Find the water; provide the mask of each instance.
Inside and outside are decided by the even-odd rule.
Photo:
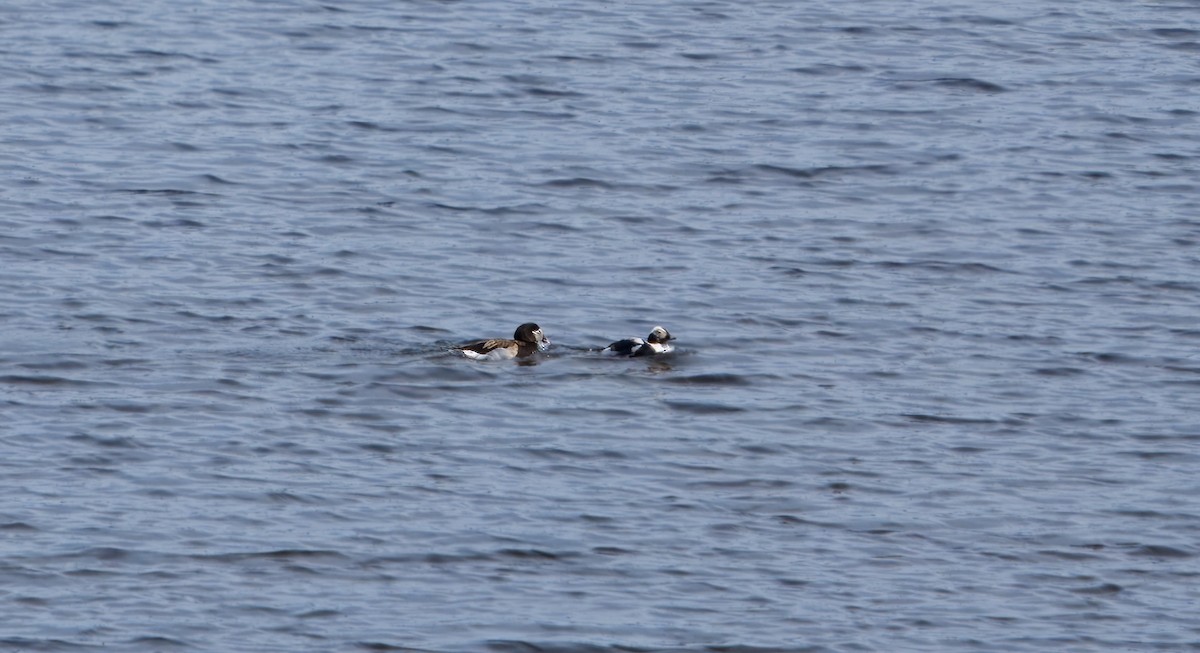
[[[1198,7],[1193,1],[1037,3],[723,2],[413,2],[81,3],[11,3],[0,10],[0,294],[0,647],[9,650],[389,651],[1192,651],[1198,649],[1200,337]],[[447,353],[452,342],[508,335],[523,321],[538,321],[557,346],[532,364],[473,363]],[[678,338],[678,352],[653,360],[606,360],[591,350],[658,324]]]

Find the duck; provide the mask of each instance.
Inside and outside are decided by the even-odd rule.
[[[551,343],[536,323],[525,323],[517,327],[512,339],[495,339],[479,340],[454,347],[454,351],[459,352],[468,358],[476,360],[502,360],[514,358],[525,358],[548,348]]]
[[[668,343],[672,338],[671,334],[661,326],[654,326],[646,340],[635,337],[621,340],[611,343],[601,351],[617,355],[633,357],[637,357],[667,353],[673,351],[674,347]]]

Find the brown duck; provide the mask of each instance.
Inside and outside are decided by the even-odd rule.
[[[477,360],[501,360],[513,358],[524,358],[549,347],[550,341],[544,334],[539,326],[534,323],[525,323],[516,328],[513,339],[493,339],[476,341],[458,346],[453,349],[469,358]]]

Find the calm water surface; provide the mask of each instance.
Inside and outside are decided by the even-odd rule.
[[[659,1],[644,3],[462,1],[83,2],[11,2],[0,9],[0,600],[0,649],[7,651],[988,651],[1194,651],[1200,648],[1200,101],[1200,6],[1191,0],[956,3]],[[456,341],[508,335],[523,321],[538,321],[557,346],[529,364],[468,362],[447,352]],[[605,360],[594,349],[658,324],[678,337],[678,352],[650,360]]]

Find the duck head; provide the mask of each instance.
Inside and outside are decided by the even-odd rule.
[[[647,339],[647,342],[654,343],[664,343],[672,339],[672,337],[666,329],[660,326],[655,326],[650,333]]]
[[[536,323],[526,323],[518,326],[514,334],[514,340],[527,343],[535,344],[539,350],[544,350],[550,346],[550,341]]]

